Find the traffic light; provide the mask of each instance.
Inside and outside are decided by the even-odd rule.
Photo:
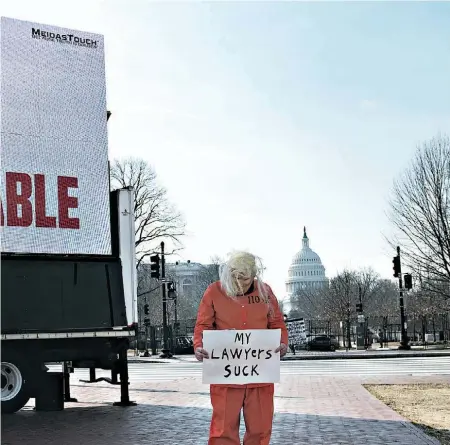
[[[149,315],[149,304],[145,304],[144,307],[144,313],[145,315]]]
[[[394,272],[393,276],[397,278],[400,276],[401,272],[400,260],[400,256],[396,255],[398,256],[393,257],[393,268]]]
[[[172,281],[166,283],[166,287],[169,300],[170,299],[175,299],[176,297],[176,290],[175,283]]]
[[[410,274],[405,274],[404,277],[404,285],[406,289],[412,289],[412,275]]]
[[[176,291],[176,287],[174,282],[172,281],[170,281],[166,283],[167,285],[167,290],[170,294],[170,292],[174,292]]]
[[[160,260],[159,255],[154,255],[150,257],[151,269],[151,277],[159,279],[160,277]]]
[[[356,303],[356,312],[361,313],[362,313],[363,309],[362,311],[362,303]]]

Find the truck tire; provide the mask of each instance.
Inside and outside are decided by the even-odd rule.
[[[8,361],[1,362],[1,412],[9,414],[14,413],[18,411],[26,405],[30,398],[27,381],[27,367],[16,361],[8,360]]]

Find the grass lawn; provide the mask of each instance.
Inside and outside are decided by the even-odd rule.
[[[450,384],[422,384],[388,385],[364,385],[367,390],[376,397],[401,415],[426,432],[427,434],[436,438],[444,445],[450,445]]]

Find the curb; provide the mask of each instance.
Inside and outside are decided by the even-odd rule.
[[[131,363],[154,363],[159,364],[172,363],[176,363],[183,362],[183,361],[176,358],[168,359],[162,359],[155,357],[151,358],[151,357],[147,358],[139,357],[128,357],[128,362]]]
[[[439,352],[412,352],[410,353],[406,352],[401,353],[395,352],[377,353],[363,352],[359,354],[351,353],[347,355],[340,353],[336,353],[324,355],[306,355],[290,356],[282,358],[281,361],[291,361],[314,360],[334,360],[357,359],[375,359],[421,357],[419,358],[430,357],[450,357],[450,351]],[[163,364],[179,362],[177,363],[197,363],[196,361],[184,360],[175,357],[171,359],[147,359],[133,358],[128,358],[128,363],[142,363]]]
[[[401,422],[406,428],[413,432],[416,436],[422,440],[428,444],[426,445],[438,445],[441,443],[438,439],[427,434],[421,429],[413,424],[409,421],[405,419],[405,421]]]
[[[448,352],[436,352],[428,353],[424,352],[402,353],[390,352],[392,353],[378,353],[374,354],[370,353],[365,353],[357,354],[351,353],[347,355],[341,354],[339,353],[331,355],[330,354],[324,355],[305,355],[293,356],[285,357],[280,360],[285,361],[315,360],[359,359],[372,359],[395,358],[424,357],[450,357],[450,351]]]
[[[197,361],[195,360],[186,360],[178,357],[166,358],[160,359],[162,358],[154,357],[145,358],[141,357],[129,356],[128,359],[128,363],[152,363],[156,364],[179,363],[193,363],[191,362],[197,363]]]

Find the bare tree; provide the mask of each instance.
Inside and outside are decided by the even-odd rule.
[[[353,273],[356,287],[357,285],[357,300],[361,299],[365,313],[376,313],[379,309],[379,298],[381,281],[378,274],[372,268],[368,268],[357,271]]]
[[[166,189],[158,184],[156,173],[145,160],[130,158],[121,160],[117,159],[113,161],[110,172],[112,188],[119,188],[131,186],[134,188],[135,196],[134,210],[136,223],[135,230],[136,237],[137,267],[139,267],[145,258],[156,252],[160,241],[170,241],[173,245],[173,250],[166,253],[170,254],[181,249],[181,239],[185,233],[185,223],[182,216],[168,200]]]
[[[305,287],[306,288],[299,289],[292,295],[291,302],[292,308],[289,317],[292,318],[301,318],[310,319],[319,318],[326,315],[324,312],[323,302],[329,298],[329,290],[325,287],[321,288]]]
[[[371,268],[357,270],[344,270],[330,280],[330,286],[322,288],[307,288],[297,291],[291,300],[295,314],[308,319],[320,319],[334,321],[341,321],[356,317],[356,304],[361,300],[365,316],[387,316],[396,315],[398,311],[398,290],[396,284],[389,280],[380,279],[379,275]]]
[[[296,309],[295,306],[291,306],[291,308],[289,312],[288,313],[284,312],[285,316],[286,314],[289,319],[292,319],[305,318],[302,312]]]
[[[332,321],[338,321],[346,319],[348,314],[348,308],[352,309],[356,300],[358,286],[357,285],[357,272],[345,270],[330,280],[330,285],[317,288],[311,287],[307,287],[297,290],[291,298],[292,308],[289,317],[302,317],[308,319],[320,319]]]
[[[376,286],[370,300],[363,306],[365,315],[372,317],[386,317],[399,316],[399,292],[396,284],[390,280],[386,279],[379,279],[376,284]]]
[[[193,293],[190,295],[182,295],[181,296],[179,292],[176,301],[172,300],[168,302],[168,320],[170,325],[170,320],[174,320],[175,304],[177,311],[177,317],[179,321],[183,321],[192,320],[196,319],[200,299],[198,294]]]
[[[210,264],[202,265],[202,269],[201,269],[198,277],[198,281],[201,287],[203,293],[209,285],[219,280],[220,279],[219,275],[219,271],[220,265],[224,261],[218,256],[212,256],[210,262]]]
[[[358,280],[356,272],[348,270],[344,270],[335,277],[330,280],[330,287],[328,295],[324,302],[324,309],[328,316],[327,318],[331,320],[348,320],[355,312],[358,295]]]
[[[294,295],[292,299],[293,309],[303,317],[307,319],[316,319],[318,318],[337,321],[347,318],[349,308],[352,314],[360,294],[364,306],[369,305],[373,303],[378,281],[378,275],[371,269],[364,269],[360,271],[351,271],[345,270],[332,279],[329,287],[306,287],[298,290]]]
[[[438,297],[441,301],[450,299],[450,139],[446,136],[438,136],[418,147],[412,164],[404,173],[401,178],[394,183],[393,196],[390,202],[390,218],[398,234],[395,238],[389,240],[392,246],[401,245],[402,255],[405,261],[415,274],[421,274],[425,277],[422,282],[423,288],[432,296]]]

